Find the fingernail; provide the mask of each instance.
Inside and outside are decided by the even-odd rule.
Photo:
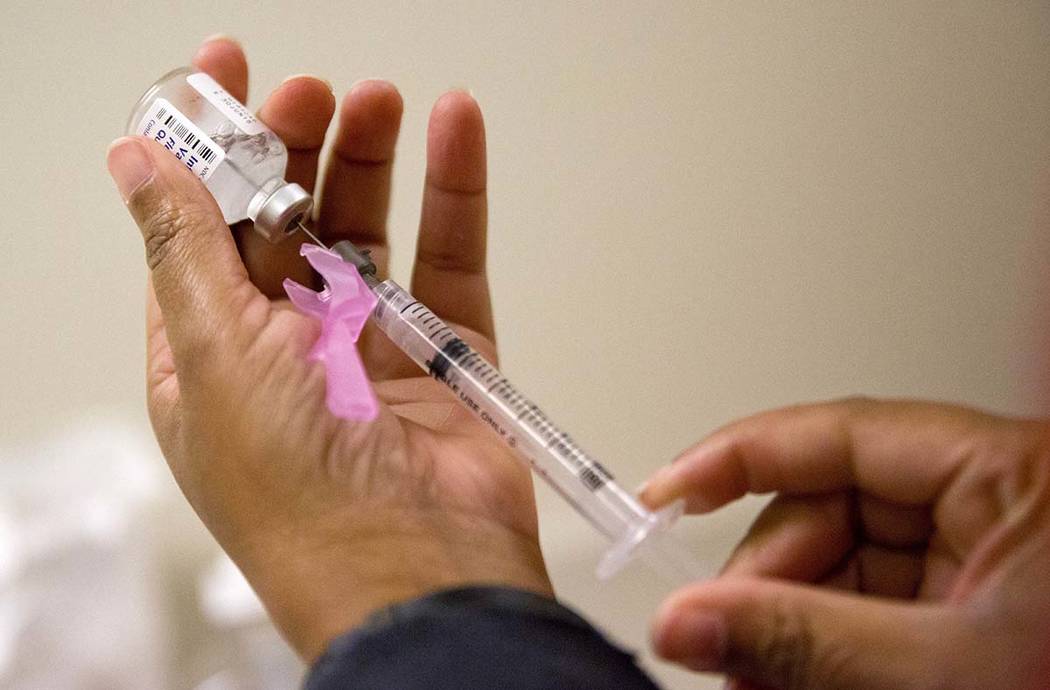
[[[658,651],[665,658],[682,664],[693,670],[700,671],[711,671],[720,669],[724,655],[726,642],[726,633],[724,619],[719,615],[703,611],[687,611],[674,614],[659,628]]]
[[[145,182],[151,177],[154,171],[153,161],[143,142],[137,138],[125,137],[115,141],[111,144],[107,154],[107,166],[124,202]]]
[[[233,43],[239,46],[241,45],[239,40],[225,33],[215,33],[204,38],[201,44],[216,41],[225,41]]]
[[[359,87],[368,84],[373,83],[377,83],[388,84],[387,80],[380,77],[369,77],[367,78],[363,78],[353,82],[350,88],[350,91],[353,91]]]
[[[659,490],[661,484],[665,479],[670,467],[668,466],[660,469],[638,487],[635,494],[644,504],[651,508],[659,507],[662,497]],[[654,488],[657,492],[654,494]]]
[[[465,86],[452,86],[443,93],[439,98],[440,99],[453,94],[462,94],[467,96],[476,103],[479,103],[473,91]]]
[[[331,82],[318,76],[306,73],[297,74],[286,77],[282,82],[283,84],[295,79],[303,78],[307,78],[318,81],[326,85],[326,86],[330,92],[334,92],[333,86]]]
[[[645,484],[645,488],[649,489],[653,487],[657,487],[671,478],[675,472],[675,466],[672,464],[660,468],[657,472],[653,474]]]

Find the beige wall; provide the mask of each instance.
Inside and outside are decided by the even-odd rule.
[[[859,393],[942,398],[1017,413],[1033,412],[1037,278],[1045,274],[1038,233],[1050,224],[1050,6],[1037,2],[768,3],[764,2],[570,3],[302,3],[265,1],[237,7],[219,3],[5,3],[0,30],[0,154],[6,221],[0,234],[0,413],[0,444],[31,442],[91,411],[122,415],[143,426],[141,297],[144,272],[140,242],[104,171],[103,154],[143,87],[188,58],[202,35],[222,30],[242,39],[252,64],[252,105],[289,73],[310,72],[329,78],[341,93],[358,78],[381,75],[400,85],[406,104],[391,223],[396,275],[408,272],[423,170],[423,135],[428,107],[444,88],[469,87],[485,109],[490,139],[492,272],[501,343],[508,372],[632,487],[710,429],[740,414],[790,402]],[[562,594],[632,645],[641,645],[654,593],[641,573],[596,590],[589,575],[596,551],[589,534],[544,491],[544,542]],[[693,525],[692,542],[713,569],[745,527],[757,501]],[[697,687],[685,675],[662,675],[672,687]]]

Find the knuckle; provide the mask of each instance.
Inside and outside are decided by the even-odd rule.
[[[848,635],[816,635],[816,618],[812,613],[798,604],[776,601],[765,614],[766,621],[750,649],[734,652],[733,666],[744,669],[761,669],[762,679],[789,690],[844,690],[856,688],[881,686],[894,673],[888,666],[880,667],[871,665],[871,648],[858,645],[856,637]],[[931,668],[920,677],[911,678],[908,686],[921,690],[942,690],[953,685],[943,683],[946,676],[938,674]]]
[[[871,679],[858,678],[858,670],[864,666],[860,662],[861,650],[858,650],[855,644],[840,637],[828,637],[821,640],[820,645],[813,645],[805,673],[804,684],[796,687],[839,689],[862,687]]]
[[[479,275],[485,272],[485,259],[483,254],[464,252],[457,246],[456,248],[450,247],[420,247],[417,251],[417,261],[437,272],[470,275]]]
[[[171,257],[179,252],[179,247],[185,244],[202,225],[211,220],[207,215],[190,204],[180,204],[176,199],[162,198],[154,198],[142,214],[140,224],[143,234],[147,263],[151,271],[170,262]]]
[[[803,610],[795,610],[782,601],[773,602],[767,621],[755,641],[752,652],[756,657],[751,660],[741,660],[745,666],[756,666],[764,669],[766,674],[783,687],[792,690],[816,687],[815,682],[818,676],[815,655],[815,640],[810,616]]]
[[[178,354],[179,380],[186,384],[195,384],[215,378],[212,374],[215,368],[221,366],[217,356],[215,342],[216,338],[211,334],[197,330],[185,334],[179,339]]]
[[[169,214],[163,212],[151,217],[150,222],[144,227],[144,239],[147,263],[151,271],[156,269],[168,255],[172,240],[175,236],[173,219],[169,218]]]

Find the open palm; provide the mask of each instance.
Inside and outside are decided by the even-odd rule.
[[[150,143],[148,152],[156,169],[151,179],[127,195],[129,208],[143,230],[152,277],[148,313],[148,381],[150,414],[164,454],[187,498],[256,588],[287,635],[308,658],[375,606],[416,593],[418,573],[399,582],[388,554],[432,562],[424,589],[463,582],[499,582],[546,592],[549,586],[538,546],[535,506],[529,472],[435,381],[427,377],[370,324],[362,335],[360,349],[382,407],[374,423],[345,422],[327,413],[323,367],[306,359],[320,325],[290,308],[280,284],[286,276],[306,285],[316,281],[293,239],[275,247],[254,233],[249,222],[228,230],[207,190],[172,158]],[[411,290],[485,356],[495,360],[493,324],[485,267],[486,196],[485,143],[481,112],[470,95],[455,91],[440,98],[430,117],[426,182]],[[344,99],[314,229],[328,244],[345,238],[372,251],[382,278],[389,263],[385,232],[393,154],[402,112],[401,97],[388,82],[359,82]],[[336,104],[328,84],[311,76],[286,80],[267,99],[258,114],[290,148],[286,179],[313,190],[320,149]],[[194,62],[243,102],[247,89],[247,65],[239,45],[221,38],[204,44]],[[354,576],[385,591],[348,606],[334,607],[319,560],[331,560],[330,577]]]

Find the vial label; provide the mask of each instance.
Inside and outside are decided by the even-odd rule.
[[[236,126],[248,135],[255,135],[267,131],[266,126],[259,121],[247,108],[234,98],[212,78],[203,72],[198,72],[186,77],[186,82],[218,109]]]
[[[168,101],[158,97],[152,104],[138,127],[138,134],[154,139],[172,153],[203,181],[207,181],[224,159],[226,152]]]

